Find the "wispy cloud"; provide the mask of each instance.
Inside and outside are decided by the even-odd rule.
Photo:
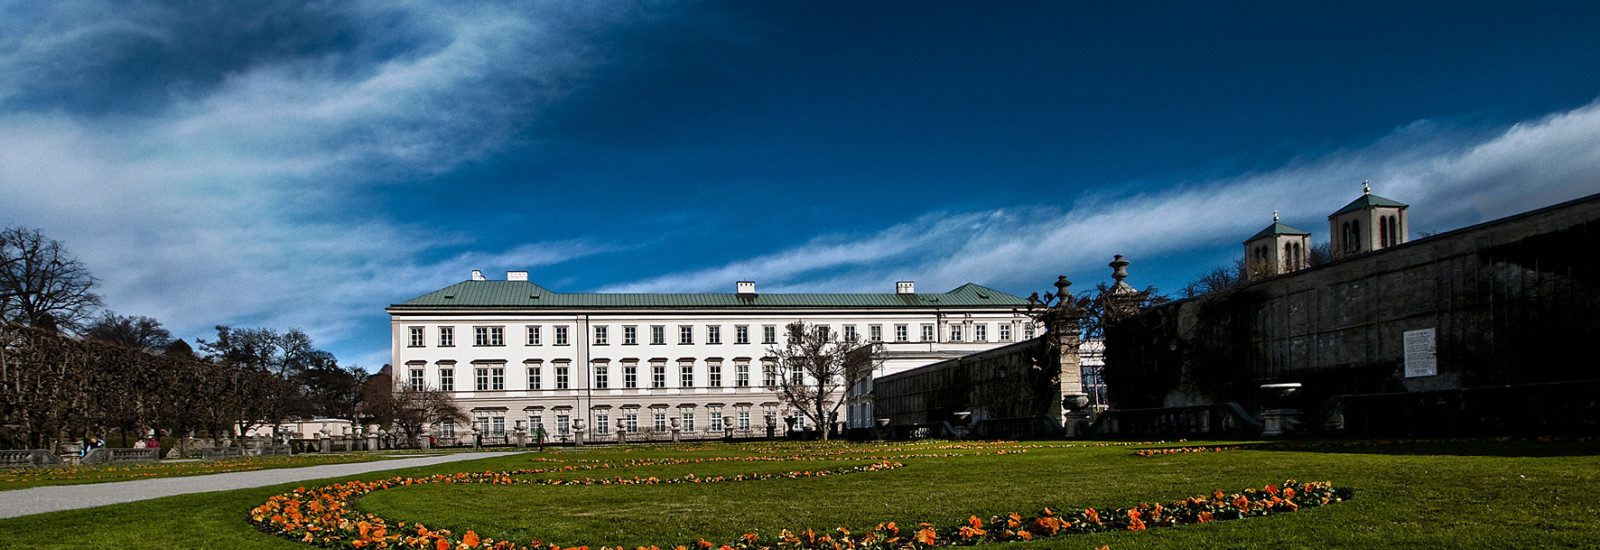
[[[1040,285],[1056,272],[1102,274],[1111,255],[1124,253],[1146,261],[1185,256],[1232,257],[1245,237],[1269,223],[1272,210],[1282,210],[1285,221],[1326,239],[1326,214],[1357,196],[1362,180],[1370,179],[1378,193],[1410,203],[1413,231],[1445,230],[1600,192],[1600,106],[1600,102],[1492,131],[1445,128],[1422,120],[1369,145],[1296,160],[1277,169],[1203,181],[1180,182],[1159,191],[1122,195],[1103,194],[1080,197],[1068,208],[1044,205],[988,211],[929,214],[867,235],[822,237],[792,248],[715,267],[673,273],[616,286],[610,290],[653,291],[722,291],[736,279],[754,279],[770,290],[886,291],[897,278],[914,278],[926,288],[943,289],[969,281],[1018,288]],[[1215,266],[1193,265],[1191,276]]]
[[[527,268],[554,264],[605,250],[604,244],[572,241],[535,243],[500,251],[482,251],[472,234],[447,233],[361,212],[363,194],[377,187],[446,171],[520,143],[519,132],[580,85],[595,61],[588,54],[589,33],[636,8],[591,3],[563,6],[521,4],[329,4],[319,8],[267,3],[195,11],[71,2],[0,5],[0,121],[0,221],[42,227],[88,263],[113,309],[158,317],[191,338],[217,323],[302,327],[324,344],[340,345],[398,296],[421,293],[466,277],[460,265]]]

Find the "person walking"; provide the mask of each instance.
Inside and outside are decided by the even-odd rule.
[[[539,451],[543,451],[545,440],[548,434],[542,424],[536,427],[536,435]]]

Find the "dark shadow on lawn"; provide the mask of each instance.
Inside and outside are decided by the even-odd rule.
[[[1460,456],[1537,457],[1585,456],[1600,455],[1600,439],[1569,439],[1484,438],[1468,439],[1318,440],[1294,440],[1244,444],[1221,447],[1246,450],[1392,455],[1437,455]]]

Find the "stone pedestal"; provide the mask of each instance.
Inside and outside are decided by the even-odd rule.
[[[425,426],[420,429],[418,440],[418,446],[422,449],[426,450],[431,448],[431,430]]]
[[[513,430],[514,435],[517,447],[524,448],[527,446],[527,429],[524,424],[524,421],[518,420]]]
[[[1276,437],[1286,435],[1298,431],[1303,413],[1299,409],[1281,408],[1263,410],[1261,417],[1263,428],[1262,437]]]
[[[670,423],[671,441],[677,444],[680,440],[681,427],[679,418],[671,418]]]
[[[580,447],[584,445],[585,441],[585,434],[587,427],[585,421],[582,419],[576,419],[573,423],[574,445]]]
[[[326,433],[321,433],[319,451],[322,453],[328,453],[332,452],[332,440],[330,434]]]

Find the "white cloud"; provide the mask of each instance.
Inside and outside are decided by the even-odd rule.
[[[1113,254],[1127,254],[1148,266],[1172,257],[1233,257],[1243,239],[1269,223],[1272,210],[1281,210],[1286,222],[1326,239],[1326,215],[1359,195],[1361,181],[1371,179],[1376,193],[1411,204],[1412,231],[1442,231],[1600,192],[1600,102],[1488,133],[1443,129],[1424,121],[1403,127],[1372,145],[1299,160],[1274,170],[1182,184],[1163,190],[1124,196],[1096,195],[1081,197],[1070,208],[1039,207],[929,215],[864,236],[829,236],[789,249],[711,268],[674,273],[617,286],[613,290],[664,291],[723,291],[735,279],[754,279],[770,290],[884,291],[897,278],[915,278],[921,288],[944,290],[968,281],[1019,288],[1042,286],[1058,271],[1094,280],[1102,279]],[[1216,266],[1208,265],[1179,266],[1192,276]]]
[[[545,108],[580,85],[590,65],[584,34],[618,16],[616,8],[595,3],[578,6],[450,5],[440,8],[411,4],[376,7],[403,11],[419,44],[400,55],[374,56],[357,44],[347,49],[278,58],[234,68],[200,93],[176,94],[154,111],[94,112],[63,106],[39,108],[27,106],[28,78],[50,79],[57,59],[92,64],[94,37],[124,31],[159,43],[179,39],[159,26],[162,17],[183,17],[154,10],[74,8],[45,11],[30,25],[1,24],[0,72],[1,107],[0,139],[0,224],[39,227],[87,263],[112,309],[163,319],[179,336],[194,337],[221,323],[305,328],[322,346],[360,345],[348,341],[389,302],[466,278],[461,266],[526,269],[603,251],[603,246],[584,242],[535,243],[499,252],[465,252],[433,262],[418,260],[472,247],[475,239],[362,214],[353,206],[365,191],[401,178],[439,173],[503,149]],[[368,34],[392,41],[400,29],[368,28]],[[394,21],[365,13],[352,13],[352,21]]]

